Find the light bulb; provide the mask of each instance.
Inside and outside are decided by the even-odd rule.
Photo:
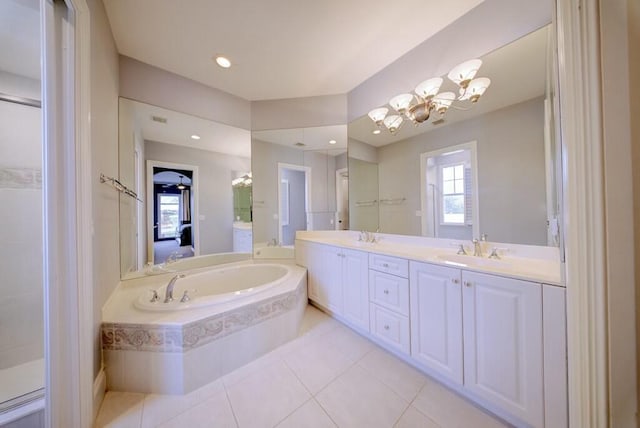
[[[398,130],[401,125],[403,121],[403,120],[402,116],[398,115],[389,115],[391,116],[387,116],[384,120],[384,124],[391,133],[394,134]]]
[[[469,84],[464,93],[460,99],[463,100],[469,100],[474,103],[482,96],[491,83],[490,79],[485,77],[473,79]]]
[[[449,72],[448,77],[449,79],[458,85],[463,88],[467,87],[469,83],[475,76],[482,63],[481,59],[474,59],[472,60],[466,61],[456,66]]]
[[[416,87],[415,91],[417,95],[426,100],[431,98],[437,94],[443,82],[443,78],[437,77],[436,78],[432,78],[425,81],[421,83]]]
[[[453,92],[445,92],[439,94],[432,100],[435,108],[440,114],[444,114],[448,109],[451,105],[456,96]]]
[[[380,107],[372,110],[368,113],[368,116],[379,126],[382,124],[384,119],[388,112],[388,108],[384,107]]]
[[[401,94],[394,97],[389,101],[389,105],[393,108],[400,113],[404,113],[408,108],[413,100],[414,96],[408,93],[404,93],[406,94]]]

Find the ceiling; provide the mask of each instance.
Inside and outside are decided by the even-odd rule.
[[[252,138],[270,143],[277,144],[306,151],[313,150],[329,150],[331,155],[338,155],[344,153],[347,148],[347,125],[334,125],[328,126],[314,127],[257,131],[252,131]],[[303,143],[305,146],[296,146],[296,143]],[[337,141],[333,145],[328,142],[332,140]]]
[[[1,0],[0,5],[0,59],[0,70],[40,80],[40,23],[39,0]]]
[[[397,0],[393,2],[365,0],[326,0],[322,1],[278,0],[265,1],[245,0],[190,0],[186,2],[171,0],[103,0],[118,50],[122,54],[249,100],[281,99],[346,93],[469,11],[484,0]],[[229,70],[218,67],[212,59],[216,54],[223,54],[232,60],[233,65]]]
[[[250,131],[211,121],[186,114],[131,100],[126,100],[132,107],[136,125],[145,140],[155,141],[236,156],[251,157],[251,135]],[[166,123],[161,123],[153,120],[153,117],[166,119]],[[200,140],[195,140],[190,137],[194,134],[200,136]]]
[[[433,125],[432,121],[439,119],[439,114],[434,113],[434,117],[417,127],[408,122],[404,123],[396,134],[392,135],[384,128],[378,136],[371,133],[377,127],[366,115],[349,124],[349,137],[377,147],[393,143],[457,122],[461,121],[544,95],[546,86],[548,25],[490,53],[482,57],[483,63],[476,77],[489,77],[492,83],[481,99],[468,110],[462,111],[451,108],[444,116],[445,122],[440,125]],[[442,76],[445,81],[440,91],[456,91],[457,86],[447,79],[446,76]],[[412,92],[414,88],[408,87],[406,92]],[[425,79],[434,76],[425,76]]]

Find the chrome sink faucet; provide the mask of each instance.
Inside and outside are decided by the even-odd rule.
[[[164,303],[168,303],[172,301],[173,301],[173,291],[175,284],[176,283],[178,279],[183,278],[186,276],[183,274],[178,274],[173,277],[168,284],[166,290],[165,296]]]
[[[474,251],[473,256],[477,257],[481,257],[483,256],[482,251],[482,243],[487,241],[488,234],[484,233],[481,236],[480,240],[476,238],[472,240],[472,242],[474,246]]]
[[[482,257],[482,252],[481,241],[480,241],[477,239],[473,239],[472,242],[474,246],[474,249],[473,256],[478,257]]]

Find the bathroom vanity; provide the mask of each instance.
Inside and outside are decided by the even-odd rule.
[[[355,232],[298,232],[296,243],[296,262],[308,269],[308,296],[312,303],[401,358],[483,407],[517,426],[552,427],[567,426],[565,295],[557,248],[499,244],[505,254],[500,259],[488,258],[493,245],[485,242],[482,257],[456,254],[455,246],[472,244],[460,241],[381,234],[377,243],[360,242]]]

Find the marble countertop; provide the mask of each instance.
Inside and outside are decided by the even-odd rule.
[[[376,234],[380,239],[377,243],[358,242],[358,233],[349,231],[315,231],[313,232],[298,232],[295,239],[306,241],[364,251],[370,253],[385,255],[477,272],[490,274],[558,286],[564,286],[562,278],[562,266],[557,248],[483,242],[483,258],[470,255],[460,256],[456,254],[458,244],[463,244],[467,250],[472,250],[470,242],[444,239],[409,237],[394,235]],[[499,248],[500,260],[488,259],[493,247]]]

